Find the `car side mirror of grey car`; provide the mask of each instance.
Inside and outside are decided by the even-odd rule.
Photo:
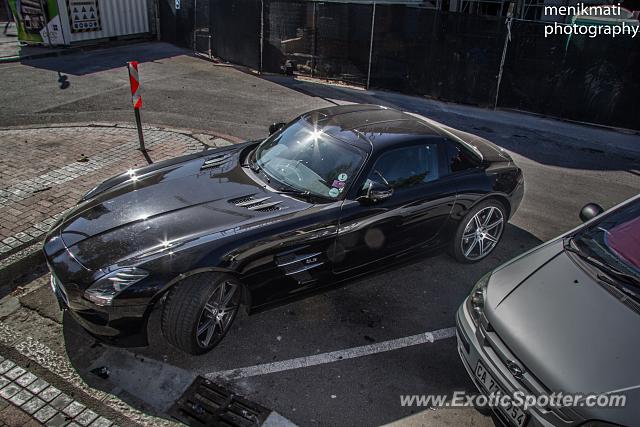
[[[581,210],[579,216],[582,222],[586,222],[594,218],[604,212],[604,209],[599,205],[595,203],[587,203]]]
[[[286,123],[282,122],[273,122],[269,127],[269,134],[271,135],[278,131],[286,125]]]
[[[393,188],[385,184],[373,181],[370,181],[367,189],[364,195],[359,198],[359,200],[364,201],[371,202],[375,203],[389,198],[393,195]]]

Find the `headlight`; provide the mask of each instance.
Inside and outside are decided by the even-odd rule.
[[[473,320],[475,325],[478,326],[481,316],[484,312],[484,308],[486,289],[488,283],[491,276],[491,271],[482,277],[474,286],[467,300],[467,308]]]
[[[106,275],[98,280],[84,292],[85,298],[100,306],[106,306],[111,305],[114,297],[127,288],[148,276],[149,272],[135,267],[127,267],[115,271]]]

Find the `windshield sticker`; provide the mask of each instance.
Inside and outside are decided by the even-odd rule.
[[[328,196],[334,197],[334,198],[339,196],[340,192],[339,189],[335,188],[331,188],[328,193],[330,195]]]
[[[331,186],[339,189],[343,189],[345,187],[346,183],[343,181],[334,180]]]
[[[338,176],[338,180],[343,182],[347,180],[348,176],[346,173],[340,173]]]

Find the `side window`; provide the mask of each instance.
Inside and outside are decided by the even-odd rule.
[[[448,142],[448,165],[449,173],[454,173],[459,172],[476,167],[478,162],[473,158],[471,154],[461,148],[456,144],[452,142]]]
[[[376,162],[365,183],[364,187],[367,188],[370,181],[374,181],[384,183],[389,185],[396,189],[407,188],[437,180],[439,176],[439,168],[438,143],[432,143],[396,149],[383,154]]]

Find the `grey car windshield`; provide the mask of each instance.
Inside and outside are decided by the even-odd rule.
[[[303,117],[277,132],[260,144],[256,151],[255,157],[257,165],[268,175],[279,182],[298,190],[307,191],[311,194],[338,200],[353,179],[363,162],[365,155],[361,150],[345,142],[336,139],[324,133]]]
[[[575,237],[576,242],[583,248],[587,248],[591,255],[597,258],[602,262],[626,274],[640,279],[640,199],[637,200],[605,217],[594,225],[578,233]]]

